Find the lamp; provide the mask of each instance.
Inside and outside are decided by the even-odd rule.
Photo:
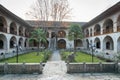
[[[17,52],[16,59],[16,63],[18,63],[18,45],[16,44],[14,44],[14,47],[16,47],[16,54]]]
[[[94,57],[93,59],[94,55],[93,51],[94,51],[96,47],[95,44],[90,43],[89,46],[89,47],[92,51],[92,64],[94,61]]]

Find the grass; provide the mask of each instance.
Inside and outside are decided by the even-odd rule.
[[[37,53],[36,52],[30,52],[30,53],[23,54],[18,56],[18,62],[21,63],[25,62],[25,63],[39,63],[43,61],[47,61],[45,59],[48,59],[48,56],[50,56],[50,55],[47,55],[47,58],[44,57],[44,52],[40,52],[39,55],[36,55]],[[8,62],[8,63],[16,63],[16,56],[15,57],[9,58],[8,59],[1,60],[0,63]],[[45,59],[44,59],[45,58]]]
[[[81,52],[77,52],[75,57],[75,61],[73,62],[92,62],[92,58],[91,55]],[[63,60],[67,60],[67,56],[72,53],[68,52],[62,52],[61,55]],[[106,62],[104,60],[100,60],[100,59],[96,57],[92,57],[94,58],[94,62]]]

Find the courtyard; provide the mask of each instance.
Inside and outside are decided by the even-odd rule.
[[[52,55],[50,60],[48,61],[47,62],[43,70],[43,73],[41,74],[34,73],[32,74],[12,74],[0,75],[0,80],[119,80],[120,78],[120,74],[112,73],[74,73],[70,74],[66,73],[67,69],[66,64],[63,60],[62,62],[59,52],[60,51],[54,51],[54,53]]]

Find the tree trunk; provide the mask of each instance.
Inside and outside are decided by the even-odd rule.
[[[37,57],[39,54],[40,45],[39,47],[40,43],[41,42],[38,42],[38,46],[37,53]]]

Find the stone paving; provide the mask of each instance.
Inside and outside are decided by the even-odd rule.
[[[120,74],[106,73],[93,73],[95,74],[91,73],[93,74],[87,73],[81,73],[67,74],[66,71],[66,64],[65,62],[60,60],[60,58],[58,58],[52,59],[55,57],[52,57],[51,60],[52,61],[48,61],[45,66],[43,70],[43,74],[14,74],[4,75],[0,75],[0,80],[120,80]],[[57,50],[55,54],[54,55],[54,52],[52,56],[54,56],[57,54],[58,57],[59,53]]]

